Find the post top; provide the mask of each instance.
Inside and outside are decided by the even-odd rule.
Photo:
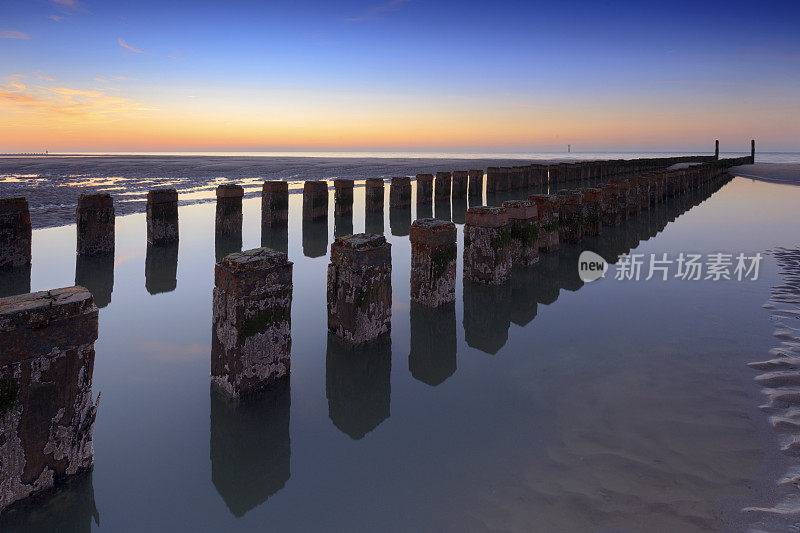
[[[158,188],[148,191],[147,197],[147,201],[151,203],[172,203],[177,202],[179,196],[175,188]]]
[[[471,226],[493,228],[501,227],[507,224],[508,220],[508,215],[506,209],[502,207],[484,206],[476,206],[468,209],[466,216],[466,224]]]
[[[439,171],[437,172],[436,173],[436,178],[447,178],[451,177],[451,172]]]
[[[109,193],[94,193],[90,194],[81,194],[78,201],[78,208],[105,208],[113,206],[113,199]]]
[[[383,187],[384,183],[384,182],[383,178],[367,178],[365,184],[366,187]]]
[[[340,237],[335,240],[335,244],[354,250],[363,251],[381,247],[387,244],[384,235],[377,234],[359,233],[360,234],[347,235]]]
[[[396,176],[398,177],[393,177],[391,178],[391,182],[392,184],[403,185],[410,185],[410,178],[406,176]]]
[[[420,181],[424,181],[428,182],[433,180],[433,175],[428,173],[425,173],[421,174],[417,174],[415,179],[419,182]]]
[[[28,210],[28,203],[26,197],[8,197],[6,198],[0,198],[0,213],[8,213]]]
[[[273,193],[288,192],[288,182],[281,180],[268,180],[263,183],[262,188],[262,192],[271,192]]]
[[[240,185],[232,184],[222,184],[217,187],[216,192],[216,198],[242,198],[244,194],[244,190]]]
[[[468,176],[468,171],[454,171],[453,170],[452,175],[455,179],[455,177],[463,178]]]
[[[603,192],[600,188],[584,188],[582,190],[585,201],[590,202],[596,202],[600,200],[602,196]]]
[[[65,318],[98,311],[91,294],[85,287],[76,286],[69,287],[18,295],[4,298],[0,298],[0,331],[12,331],[21,327],[27,327],[49,322],[55,319]]]
[[[469,175],[473,176],[478,175],[483,176],[484,172],[482,169],[472,169],[468,171]]]
[[[520,220],[526,220],[534,218],[537,216],[537,207],[534,202],[526,200],[515,200],[503,202],[502,206],[506,209],[509,219]]]
[[[240,252],[232,253],[224,257],[218,264],[219,267],[224,268],[233,273],[241,273],[269,269],[276,266],[288,265],[292,264],[288,259],[286,253],[281,252],[265,247],[261,247]]]
[[[352,189],[354,186],[354,180],[349,178],[337,178],[333,180],[334,188],[347,188]]]
[[[320,192],[327,191],[327,183],[322,180],[306,180],[304,183],[304,192]]]
[[[456,228],[453,222],[432,218],[416,219],[412,224],[410,230],[410,241],[413,243],[420,243],[432,245],[451,245],[456,243]]]

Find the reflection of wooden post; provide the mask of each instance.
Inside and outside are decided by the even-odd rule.
[[[28,204],[27,200],[23,197],[0,199],[0,268],[12,268],[23,267],[31,264],[32,229]]]

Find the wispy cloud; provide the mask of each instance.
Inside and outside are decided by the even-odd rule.
[[[80,1],[74,0],[52,0],[52,3],[59,7],[69,9],[78,9],[81,5]]]
[[[404,4],[412,0],[391,0],[386,3],[374,6],[368,9],[358,16],[344,19],[349,22],[361,22],[363,21],[377,18],[384,13],[394,11],[400,8]]]
[[[31,37],[27,34],[22,32],[10,30],[0,30],[0,38],[5,39],[12,39],[27,40]]]
[[[133,46],[127,43],[127,42],[120,38],[118,38],[118,44],[122,47],[133,53],[140,54],[144,54],[145,52],[144,51]]]
[[[21,76],[16,75],[8,77],[6,83],[0,83],[0,109],[10,109],[25,110],[52,115],[94,117],[124,114],[134,112],[149,111],[153,109],[129,98],[107,94],[104,90],[96,89],[82,89],[60,86],[44,86],[38,85],[30,86],[24,82]]]
[[[59,21],[63,20],[64,18],[65,17],[54,14],[52,14],[47,17],[50,19],[58,22]]]

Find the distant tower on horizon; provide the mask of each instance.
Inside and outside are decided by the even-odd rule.
[[[568,153],[571,153],[571,146],[572,145],[568,144]]]
[[[718,160],[719,160],[719,140],[716,140],[715,143],[715,159]]]

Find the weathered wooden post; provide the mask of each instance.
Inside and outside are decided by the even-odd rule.
[[[241,186],[234,184],[222,184],[217,187],[216,192],[217,201],[216,210],[215,231],[217,235],[241,239],[242,231],[242,199],[244,194],[244,190]]]
[[[32,228],[27,198],[22,197],[0,198],[0,269],[12,269],[25,267],[31,264]]]
[[[93,399],[92,384],[95,341],[98,335],[98,311],[89,292],[82,287],[68,287],[0,299],[0,453],[0,511],[17,501],[39,494],[72,476],[89,470],[93,463],[93,432],[98,403]]]
[[[327,183],[322,180],[309,180],[304,182],[303,199],[303,218],[309,220],[316,220],[327,219],[328,215],[328,190]]]
[[[505,209],[501,207],[480,206],[471,208],[467,212],[466,222],[464,226],[464,245],[463,268],[464,278],[476,282],[493,285],[503,284],[508,279],[512,265],[512,259],[510,245],[510,231],[508,225],[508,215]]]
[[[593,236],[600,235],[602,231],[604,207],[603,196],[603,191],[597,188],[586,188],[581,190],[583,196],[586,209],[586,216],[584,226],[584,234],[588,236]]]
[[[435,202],[441,202],[448,201],[451,195],[451,172],[436,172],[435,179]]]
[[[215,285],[213,293],[213,318],[211,368],[212,380],[219,388],[233,398],[241,398],[267,387],[289,373],[291,346],[291,308],[293,288],[292,275],[293,263],[288,260],[286,254],[266,248],[257,248],[227,256],[215,265]]]
[[[482,197],[483,191],[484,170],[473,169],[468,171],[468,194],[470,198],[478,198]]]
[[[536,264],[539,260],[539,231],[537,217],[537,208],[534,202],[525,200],[523,201],[507,201],[502,204],[507,213],[510,238],[509,246],[511,250],[512,264],[526,267]]]
[[[411,300],[430,307],[436,307],[455,300],[456,261],[457,256],[455,223],[428,218],[414,221],[410,230],[411,254]]]
[[[77,224],[77,255],[95,255],[113,253],[115,245],[115,212],[112,197],[106,193],[101,194],[82,194],[79,198],[76,212]]]
[[[486,190],[487,194],[491,194],[496,192],[500,190],[501,173],[501,169],[498,167],[488,167],[486,173]]]
[[[586,209],[581,192],[576,190],[565,190],[558,193],[561,200],[559,212],[559,237],[561,241],[571,243],[577,243],[581,241],[583,237],[583,231],[586,218]]]
[[[392,177],[390,185],[390,208],[410,208],[411,204],[411,185],[409,177]]]
[[[288,182],[280,180],[271,180],[263,182],[262,189],[262,204],[261,209],[262,219],[262,228],[270,228],[276,226],[282,226],[288,224],[288,207],[289,203],[288,190]]]
[[[411,375],[419,381],[433,387],[437,386],[453,375],[457,368],[457,345],[455,303],[452,302],[433,308],[413,302],[410,303],[410,351],[408,359],[408,365]]]
[[[535,203],[537,208],[537,215],[539,238],[538,246],[540,251],[548,252],[549,253],[558,250],[560,241],[559,238],[559,213],[557,207],[557,201],[555,195],[537,194],[529,196],[529,200]]]
[[[327,275],[327,293],[328,331],[352,344],[357,345],[373,340],[391,330],[391,307],[392,303],[391,282],[391,246],[382,235],[368,234],[357,234],[342,238],[337,238],[331,246],[330,262]]]
[[[384,208],[384,182],[382,178],[367,178],[365,184],[365,210],[369,212],[383,212]]]
[[[171,188],[149,190],[147,196],[146,213],[147,235],[147,242],[153,245],[163,245],[178,242],[179,238],[178,209],[178,194],[176,190]]]
[[[755,152],[755,139],[751,140],[751,149],[750,164],[754,164]]]
[[[452,198],[464,198],[467,192],[468,182],[468,171],[454,171],[452,174]]]
[[[335,204],[334,215],[339,217],[350,216],[352,215],[353,200],[354,180],[343,178],[338,178],[334,180],[334,202]]]
[[[417,205],[424,204],[430,205],[433,195],[433,186],[434,178],[433,174],[423,173],[416,175],[417,187]]]
[[[719,140],[716,140],[715,143],[715,160],[719,160]]]

